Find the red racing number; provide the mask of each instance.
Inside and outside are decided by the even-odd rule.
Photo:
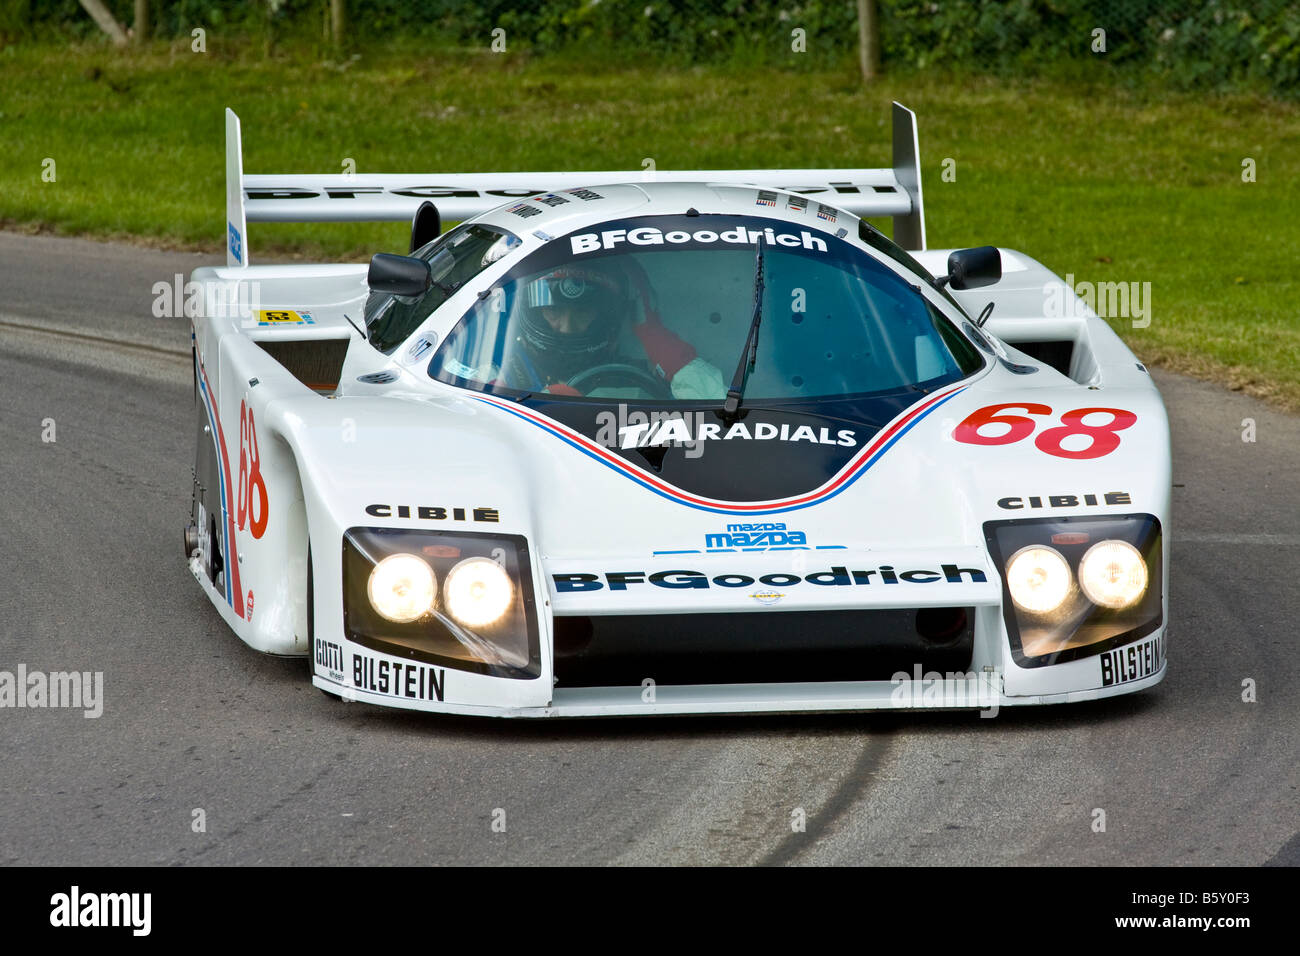
[[[1061,425],[1044,430],[1035,437],[1034,444],[1039,450],[1056,457],[1079,460],[1104,457],[1120,446],[1119,432],[1134,425],[1138,417],[1130,411],[1111,408],[1091,407],[1067,411],[1061,415]],[[1024,415],[1002,414],[1010,410],[1021,411],[1031,415],[1052,415],[1050,406],[1034,403],[1004,403],[978,409],[956,426],[952,435],[957,442],[979,445],[1007,445],[1023,440],[1034,432],[1038,423]],[[1063,446],[1064,439],[1077,435],[1087,436],[1090,442],[1082,449],[1068,449]],[[1111,415],[1111,421],[1099,425],[1083,423],[1083,418],[1095,414]],[[991,425],[1010,426],[991,435],[980,430]]]
[[[1011,409],[1021,410],[1033,415],[1051,415],[1051,407],[1033,403],[1006,403],[984,407],[973,413],[956,427],[953,437],[958,441],[969,444],[986,445],[1000,445],[1018,442],[1033,433],[1037,424],[1033,419],[1018,415],[1000,415],[1003,411]],[[982,434],[980,428],[996,424],[1010,425],[1009,430],[993,435]]]
[[[1063,413],[1060,418],[1063,425],[1045,430],[1036,436],[1035,445],[1042,451],[1058,457],[1073,459],[1086,459],[1102,457],[1109,454],[1120,446],[1120,437],[1117,433],[1132,426],[1138,417],[1130,411],[1108,408],[1082,408]],[[1068,450],[1062,447],[1063,439],[1073,435],[1087,435],[1091,440],[1088,446],[1080,450]],[[1101,413],[1112,415],[1111,421],[1101,425],[1086,425],[1082,420],[1086,415]]]
[[[268,517],[268,494],[260,468],[260,459],[253,412],[241,401],[240,444],[240,456],[237,519],[239,531],[248,525],[254,538],[259,540],[265,532]]]

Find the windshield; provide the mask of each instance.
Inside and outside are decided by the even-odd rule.
[[[431,262],[433,284],[422,296],[410,297],[373,293],[368,299],[364,314],[370,343],[380,351],[391,353],[460,286],[521,243],[517,237],[503,230],[476,224],[467,224],[452,230],[416,251],[412,256]]]
[[[428,371],[449,384],[514,396],[536,393],[591,399],[721,401],[745,344],[753,313],[757,238],[765,235],[763,308],[755,362],[745,390],[745,404],[796,402],[893,390],[911,386],[934,387],[965,377],[984,364],[976,351],[912,285],[861,250],[826,233],[781,221],[737,216],[657,216],[602,224],[597,232],[574,234],[552,242],[523,260],[477,301],[436,352]]]

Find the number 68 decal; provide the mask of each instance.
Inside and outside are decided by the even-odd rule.
[[[260,466],[260,454],[252,409],[241,401],[240,418],[240,441],[237,522],[238,529],[242,531],[248,525],[255,539],[260,539],[265,532],[268,516],[268,494]]]
[[[1120,446],[1119,432],[1132,426],[1138,418],[1133,412],[1114,408],[1088,407],[1065,412],[1060,415],[1061,425],[1040,431],[1034,439],[1035,446],[1041,451],[1054,456],[1069,459],[1087,459],[1104,457]],[[1003,445],[1017,443],[1033,434],[1039,423],[1026,415],[1002,414],[1010,410],[1020,411],[1035,416],[1044,416],[1053,414],[1051,407],[1042,404],[1021,402],[997,404],[980,408],[957,425],[952,438],[962,443],[978,445]],[[1063,446],[1065,438],[1078,435],[1089,437],[1089,443],[1082,449],[1068,449]],[[1111,415],[1110,421],[1097,425],[1084,424],[1083,418],[1096,414]],[[981,430],[991,425],[1008,426],[1005,430],[992,435]]]

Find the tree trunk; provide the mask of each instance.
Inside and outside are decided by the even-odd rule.
[[[96,23],[110,38],[115,45],[121,47],[127,45],[128,39],[123,29],[117,22],[101,0],[79,0],[82,7],[89,13]]]
[[[876,0],[857,0],[861,69],[864,81],[868,83],[876,78],[880,72],[879,52],[880,48],[878,11]]]
[[[330,6],[331,18],[331,34],[333,45],[337,48],[342,48],[344,40],[344,34],[346,27],[346,19],[345,0],[331,0]]]
[[[149,0],[134,0],[134,42],[138,45],[144,44],[149,39],[150,31]]]

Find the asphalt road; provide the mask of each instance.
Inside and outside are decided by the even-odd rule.
[[[151,316],[154,283],[187,274],[203,257],[60,239],[0,234],[0,669],[103,671],[103,714],[97,720],[67,709],[0,709],[0,864],[464,863],[1300,864],[1300,663],[1295,633],[1300,606],[1300,421],[1221,389],[1157,372],[1174,428],[1175,479],[1169,676],[1159,687],[1138,695],[1082,705],[1004,711],[992,721],[966,713],[529,722],[442,718],[332,701],[307,684],[305,663],[260,656],[237,641],[203,597],[181,559],[194,443],[186,319]],[[1241,441],[1247,418],[1255,420],[1255,443]],[[1242,701],[1245,680],[1255,681],[1257,701]],[[806,816],[806,832],[791,829],[796,809]],[[1106,830],[1093,832],[1097,808],[1105,811]]]

